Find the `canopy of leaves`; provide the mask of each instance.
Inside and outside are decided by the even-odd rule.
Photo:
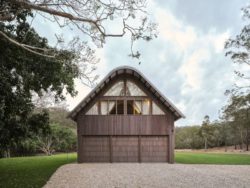
[[[1,90],[0,95],[0,138],[1,148],[9,148],[11,144],[15,143],[22,138],[29,136],[36,129],[31,126],[37,126],[37,129],[48,126],[48,117],[47,113],[32,115],[33,105],[31,100],[32,96],[32,92],[39,94],[44,91],[50,90],[56,93],[57,98],[63,99],[63,93],[64,89],[72,95],[76,94],[74,87],[74,78],[79,76],[78,66],[74,62],[75,54],[69,51],[53,49],[58,56],[56,60],[51,58],[44,58],[43,56],[39,56],[15,45],[1,36],[0,41],[0,86]],[[27,10],[18,13],[17,18],[17,24],[12,24],[0,23],[0,30],[11,38],[24,44],[31,44],[43,49],[43,47],[50,48],[46,39],[39,36],[29,25],[26,20],[26,16],[32,14]]]
[[[250,6],[247,6],[243,8],[242,7],[243,17],[247,23],[242,29],[240,33],[241,34],[236,35],[235,38],[231,38],[226,41],[225,46],[226,52],[226,56],[229,56],[235,64],[241,65],[235,70],[235,74],[240,78],[241,82],[237,84],[235,82],[235,87],[231,90],[227,91],[227,93],[231,93],[236,94],[239,92],[242,93],[246,92],[249,93],[250,86],[249,83],[250,75],[248,67],[250,66],[250,15]]]

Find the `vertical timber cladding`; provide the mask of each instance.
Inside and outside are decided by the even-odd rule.
[[[168,162],[168,152],[169,154],[168,147],[168,136],[141,136],[141,162]]]
[[[82,154],[82,159],[81,157],[82,162],[110,162],[110,154],[109,137],[107,136],[83,136],[82,139],[82,146],[80,146]]]
[[[168,143],[168,136],[140,136],[140,141],[138,136],[111,136],[113,137],[105,136],[83,136],[82,139],[82,148],[81,146],[82,152],[83,162],[168,162],[169,158],[168,157],[169,150]]]
[[[138,136],[115,136],[113,137],[112,138],[112,156],[113,162],[139,162],[139,151]]]
[[[143,75],[133,68],[126,67],[122,67],[112,71],[96,87],[68,116],[77,122],[78,146],[78,162],[167,162],[174,163],[174,122],[184,116],[181,112],[158,91]]]

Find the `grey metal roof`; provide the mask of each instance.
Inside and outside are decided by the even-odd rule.
[[[105,77],[104,78],[80,103],[72,110],[68,116],[69,117],[73,119],[74,119],[81,110],[83,108],[97,95],[110,80],[118,75],[123,74],[123,73],[130,74],[138,78],[158,99],[176,115],[177,119],[181,118],[185,118],[184,114],[179,110],[177,108],[174,104],[170,101],[144,76],[141,72],[134,68],[129,66],[122,66],[114,69]]]

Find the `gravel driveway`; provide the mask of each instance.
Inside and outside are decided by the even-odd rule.
[[[155,187],[162,188],[190,188],[197,187],[212,188],[210,187],[219,188],[229,188],[233,187],[242,188],[250,188],[250,166],[222,165],[189,165],[177,164],[155,163],[115,163],[111,164],[105,163],[101,164],[95,163],[88,163],[86,164],[70,164],[60,167],[53,175],[44,187],[47,188],[61,188],[63,187],[68,188],[72,187],[76,188],[80,187],[85,188],[139,188],[151,188]]]

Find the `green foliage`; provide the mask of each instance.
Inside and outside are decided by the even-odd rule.
[[[29,129],[25,137],[19,137],[19,139],[10,143],[12,144],[7,146],[10,148],[9,153],[13,156],[20,156],[33,155],[40,152],[45,152],[48,156],[56,152],[63,152],[76,151],[76,142],[77,138],[76,133],[76,127],[75,123],[67,118],[68,111],[62,108],[48,108],[50,109],[37,110],[36,108],[36,113],[32,114],[32,116],[28,119],[28,123],[25,127]],[[5,136],[1,139],[6,139],[6,143],[2,143],[2,148],[4,148],[4,144],[8,144],[9,138]],[[5,150],[1,148],[2,156],[4,157],[8,157]],[[16,138],[19,136],[15,136]],[[19,135],[19,133],[16,134]]]
[[[175,141],[176,149],[198,149],[202,148],[203,144],[203,140],[201,136],[199,134],[200,126],[188,126],[184,127],[176,127],[176,132]]]
[[[176,163],[191,164],[210,164],[235,165],[250,165],[250,155],[244,154],[231,154],[211,153],[204,153],[184,152],[176,152],[175,155],[175,161]]]
[[[225,122],[215,122],[200,126],[194,126],[176,127],[175,132],[176,130],[175,141],[175,148],[178,149],[200,149],[204,148],[204,136],[206,136],[207,140],[207,148],[216,147],[228,146],[231,145],[240,144],[240,139],[236,140],[234,136],[235,134],[235,128],[231,126],[233,125],[231,123]],[[209,126],[207,127],[203,128],[205,127],[203,126]]]
[[[250,6],[248,5],[242,9],[244,21],[246,21],[246,25],[242,28],[241,32],[238,34],[233,38],[228,39],[225,44],[226,53],[225,55],[230,57],[234,63],[238,64],[239,68],[234,71],[235,73],[242,81],[240,84],[235,84],[235,87],[231,90],[229,90],[225,93],[231,93],[235,95],[236,94],[249,93],[249,91],[250,87],[248,83],[250,78],[249,75],[250,55],[249,51],[250,49]]]
[[[48,134],[44,135],[44,134],[39,135],[33,139],[36,140],[37,140],[37,148],[42,151],[46,153],[47,155],[51,155],[54,151],[61,152],[75,151],[76,149],[76,142],[77,138],[76,133],[72,131],[72,129],[65,127],[60,126],[57,124],[52,124],[51,127],[51,132]]]
[[[201,136],[204,140],[205,145],[205,149],[207,149],[207,147],[208,139],[211,138],[212,134],[211,135],[212,131],[210,124],[209,116],[205,116],[201,127],[200,130],[200,134]]]
[[[50,118],[50,123],[53,124],[57,124],[63,127],[66,127],[76,130],[76,123],[74,121],[69,118],[67,118],[67,114],[68,116],[69,111],[64,108],[53,107],[55,108],[50,108],[48,109]]]
[[[250,128],[250,94],[245,94],[247,95],[232,95],[228,104],[223,109],[223,114],[222,119],[230,124],[230,128],[234,131],[229,132],[233,135],[231,136],[235,143],[240,142],[242,148],[244,143],[248,146],[250,138],[249,132]]]
[[[52,134],[54,138],[54,142],[55,150],[57,151],[66,152],[71,151],[75,151],[76,149],[76,143],[77,137],[76,133],[71,130],[73,129],[62,127],[56,124],[55,124],[53,125],[52,126]]]
[[[11,119],[4,119],[4,118],[0,120],[0,156],[10,157],[10,153],[15,153],[15,151],[20,149],[19,146],[23,146],[24,142],[23,141],[28,138],[32,138],[34,135],[39,134],[46,134],[50,131],[49,124],[49,117],[47,112],[43,111],[42,113],[36,114],[25,114],[25,116],[17,117],[19,116],[7,116]]]
[[[59,166],[69,163],[76,162],[76,153],[72,154],[62,154],[50,156],[23,157],[15,158],[10,158],[0,159],[0,187],[16,188],[22,187],[29,188],[39,188],[43,186],[47,182],[50,177],[56,170]]]
[[[29,10],[18,10],[18,6],[11,4],[10,2],[14,16],[16,13],[16,22],[0,22],[0,31],[4,33],[9,37],[25,45],[31,45],[37,48],[44,48],[52,50],[56,53],[56,58],[48,58],[33,54],[15,45],[4,38],[0,36],[0,86],[1,90],[0,95],[0,152],[5,155],[9,155],[11,149],[32,135],[36,134],[41,131],[45,133],[48,129],[48,115],[44,112],[40,114],[32,114],[33,106],[31,99],[34,92],[39,95],[44,91],[50,90],[54,92],[56,98],[64,99],[63,90],[65,89],[69,94],[73,95],[77,94],[74,88],[74,78],[79,77],[79,71],[78,67],[74,62],[75,54],[72,52],[64,50],[52,49],[48,44],[47,39],[39,36],[34,29],[30,27],[26,20],[26,16],[33,16]],[[0,5],[6,4],[6,1],[0,1]]]

